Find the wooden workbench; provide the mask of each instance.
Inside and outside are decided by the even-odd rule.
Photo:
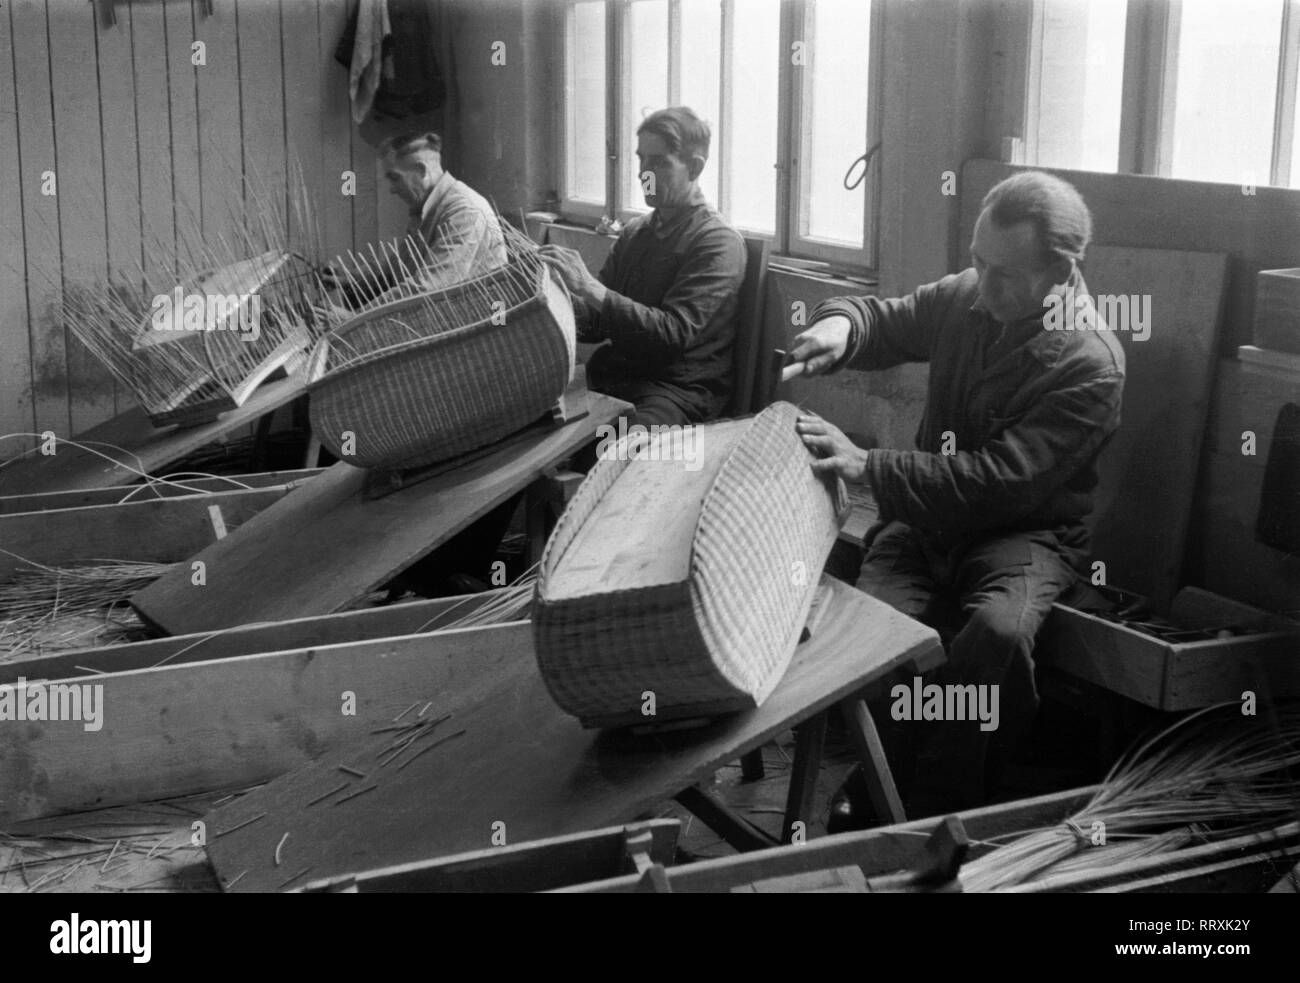
[[[613,825],[630,820],[779,734],[842,701],[894,669],[911,664],[920,672],[943,660],[938,636],[930,629],[843,583],[828,581],[829,598],[812,638],[797,649],[790,668],[770,698],[759,709],[722,718],[701,729],[637,740],[585,729],[554,705],[537,670],[526,636],[515,638],[520,651],[492,658],[494,682],[468,699],[449,689],[411,694],[411,700],[430,700],[429,719],[453,714],[434,738],[464,733],[431,752],[379,766],[376,759],[393,735],[384,732],[285,776],[207,816],[209,856],[223,884],[239,891],[291,889],[310,879],[492,846],[494,834],[510,843]],[[273,862],[277,846],[287,833],[278,864]],[[325,793],[345,784],[335,797]]]

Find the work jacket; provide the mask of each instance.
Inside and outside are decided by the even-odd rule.
[[[595,389],[635,402],[649,393],[664,395],[678,405],[686,419],[699,423],[717,416],[726,406],[732,387],[735,322],[746,262],[743,239],[696,191],[687,205],[666,220],[660,210],[632,219],[619,237],[598,276],[608,290],[602,307],[592,312],[580,335],[583,341],[610,341],[588,359],[588,381]]]
[[[928,362],[930,366],[926,407],[915,439],[918,450],[874,449],[867,454],[867,475],[884,521],[897,520],[913,526],[950,551],[1003,532],[1050,530],[1075,549],[1087,546],[1086,524],[1098,480],[1098,455],[1119,426],[1126,357],[1114,334],[1098,315],[1079,273],[1055,290],[1040,313],[1004,327],[980,305],[974,268],[920,287],[903,298],[847,297],[830,300],[816,307],[812,320],[831,314],[846,314],[852,325],[848,351],[836,368],[883,369],[905,362]]]

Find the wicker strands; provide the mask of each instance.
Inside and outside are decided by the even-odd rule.
[[[299,367],[312,343],[311,319],[325,296],[312,261],[301,254],[318,252],[312,207],[300,175],[284,188],[264,188],[249,175],[249,201],[231,209],[230,222],[236,238],[204,234],[193,218],[177,227],[176,240],[168,246],[146,244],[149,262],[131,270],[125,266],[112,283],[67,288],[62,305],[63,322],[135,397],[156,425],[200,423],[243,403],[269,374],[284,365],[291,371]],[[291,196],[296,232],[292,235],[286,226],[285,195]]]
[[[575,321],[567,291],[540,261],[534,243],[504,224],[508,258],[507,265],[449,287],[403,297],[366,309],[321,337],[310,359],[310,411],[313,430],[322,445],[338,458],[361,467],[403,469],[428,465],[488,445],[535,421],[556,403],[574,373]]]
[[[785,672],[800,635],[822,567],[848,508],[843,483],[823,481],[810,470],[811,456],[795,433],[796,406],[779,402],[752,418],[648,435],[637,447],[631,437],[602,455],[562,517],[545,550],[534,608],[535,645],[541,675],[558,705],[590,727],[643,723],[750,709],[762,703]],[[647,693],[653,693],[655,717],[644,714]]]

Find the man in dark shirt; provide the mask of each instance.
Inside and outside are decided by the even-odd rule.
[[[1056,598],[1074,582],[1088,555],[1087,517],[1098,480],[1097,457],[1118,426],[1125,364],[1123,350],[1097,313],[1078,268],[1091,235],[1090,213],[1075,188],[1051,175],[1029,171],[1009,177],[986,195],[971,246],[972,267],[897,299],[840,297],[819,306],[790,356],[810,375],[846,367],[874,371],[909,361],[930,362],[928,396],[914,451],[857,448],[833,424],[808,416],[796,424],[806,444],[822,457],[813,468],[870,484],[881,513],[859,577],[859,587],[914,617],[938,623],[955,614],[948,663],[926,683],[980,687],[1000,704],[996,746],[1003,751],[1026,729],[1038,704],[1031,655],[1036,634]],[[911,811],[927,814],[979,804],[985,796],[984,763],[992,728],[973,720],[919,723],[892,709],[883,727],[902,754],[904,775],[910,762],[916,773],[910,784]]]
[[[731,394],[733,345],[738,296],[746,265],[743,238],[704,200],[697,183],[708,156],[710,128],[687,107],[671,107],[648,116],[639,126],[637,152],[644,199],[654,210],[627,223],[597,278],[590,274],[577,251],[549,245],[542,248],[542,256],[557,270],[580,308],[580,340],[609,342],[594,352],[586,367],[591,388],[634,403],[636,422],[643,425],[686,425],[714,419],[723,411]]]

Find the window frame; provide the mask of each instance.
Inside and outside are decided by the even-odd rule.
[[[1178,63],[1177,47],[1183,0],[1127,0],[1118,159],[1115,172],[1172,178],[1173,125]],[[1279,44],[1277,86],[1268,185],[1292,190],[1292,181],[1300,177],[1300,161],[1292,160],[1295,131],[1300,122],[1300,0],[1277,0],[1283,7]],[[1038,95],[1042,64],[1042,37],[1045,0],[1034,0],[1030,7],[1024,51],[1024,96],[1021,113],[1025,162],[1038,167],[1038,136],[1040,125]]]
[[[792,43],[807,40],[816,0],[783,0],[780,7],[778,90],[778,137],[774,231],[737,227],[745,236],[770,240],[776,255],[821,263],[857,275],[875,273],[879,255],[880,166],[879,152],[882,124],[884,0],[871,0],[867,120],[863,120],[865,152],[873,148],[860,189],[864,197],[863,246],[855,247],[799,233],[810,202],[802,164],[808,153],[808,132],[803,125],[810,108],[813,87],[791,63]],[[579,0],[564,0],[557,13],[562,44],[556,116],[559,212],[564,219],[589,226],[613,217],[625,222],[648,211],[627,201],[622,169],[635,166],[634,125],[627,117],[629,73],[624,70],[630,5],[639,0],[604,0],[606,37],[606,175],[603,205],[570,194],[569,141],[567,96],[574,48],[572,11]],[[737,0],[720,0],[719,104],[710,164],[718,169],[718,199],[714,204],[724,216],[730,214],[733,103],[729,78],[734,65],[734,34]],[[668,0],[668,90],[670,105],[681,102],[681,0]]]

